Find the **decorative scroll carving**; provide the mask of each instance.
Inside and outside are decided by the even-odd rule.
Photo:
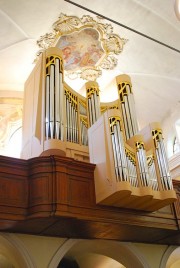
[[[63,52],[65,64],[65,74],[68,78],[72,79],[81,78],[88,81],[91,80],[95,81],[102,73],[102,69],[110,70],[114,68],[117,64],[117,58],[113,55],[117,55],[123,51],[123,47],[127,40],[119,37],[118,35],[113,33],[113,28],[110,24],[102,23],[102,18],[98,17],[96,21],[93,17],[86,15],[81,18],[75,16],[68,16],[61,13],[59,19],[53,24],[52,28],[52,32],[46,34],[40,37],[37,43],[41,50],[37,54],[37,55],[45,49],[55,46],[61,48]]]

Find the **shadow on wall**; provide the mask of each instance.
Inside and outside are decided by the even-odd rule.
[[[57,268],[80,268],[80,267],[76,261],[76,260],[68,258],[66,258],[64,257],[60,262]]]

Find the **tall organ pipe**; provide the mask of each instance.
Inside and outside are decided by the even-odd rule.
[[[86,83],[86,93],[88,101],[87,100],[88,108],[88,115],[89,127],[93,125],[97,120],[100,116],[101,115],[100,108],[99,90],[98,82],[90,81]]]
[[[137,187],[138,185],[137,175],[136,164],[135,157],[135,153],[126,148],[125,149],[127,162],[129,177],[129,182],[130,182],[132,186]]]
[[[120,124],[120,118],[118,117],[110,117],[109,119],[110,129],[112,144],[114,159],[114,165],[116,177],[117,181],[127,181],[128,179],[127,161],[126,157],[124,144],[123,139],[122,132]]]
[[[66,140],[70,142],[77,143],[79,142],[78,137],[78,103],[77,96],[68,90],[65,90],[66,108]]]
[[[149,172],[148,168],[146,155],[143,142],[136,142],[136,146],[137,156],[139,168],[141,182],[142,186],[148,186],[149,184]]]
[[[132,87],[130,77],[126,75],[120,75],[116,77],[117,84],[119,97],[120,101],[123,119],[125,132],[126,139],[129,139],[136,134],[137,134],[138,130],[138,126],[136,117],[135,108],[134,99],[132,91]]]
[[[64,101],[63,97],[64,93],[63,86],[63,70],[62,59],[61,57],[52,55],[53,56],[48,56],[46,59],[46,76],[45,97],[45,116],[46,132],[45,130],[46,139],[58,139],[63,140],[63,124],[64,126],[63,117],[63,109]]]
[[[169,170],[167,157],[163,140],[162,134],[162,130],[160,129],[154,129],[156,130],[152,130],[152,134],[154,142],[155,147],[155,151],[157,159],[160,176],[162,186],[163,190],[169,190],[173,189],[172,182],[172,181]]]
[[[154,155],[151,155],[147,157],[148,166],[149,172],[149,186],[151,186],[153,190],[157,190],[155,191],[159,190],[159,188],[157,176],[155,165]]]

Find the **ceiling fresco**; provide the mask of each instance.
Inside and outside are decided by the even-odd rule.
[[[72,79],[81,78],[88,81],[91,80],[95,80],[102,75],[103,69],[108,70],[114,69],[117,64],[118,60],[115,56],[119,54],[123,51],[123,47],[127,41],[127,40],[114,33],[111,24],[107,24],[102,23],[102,18],[97,17],[97,21],[96,19],[88,15],[84,15],[81,19],[75,16],[68,16],[64,14],[61,14],[58,20],[54,23],[52,28],[52,32],[48,33],[41,37],[37,42],[38,46],[42,49],[38,52],[38,54],[44,49],[46,49],[51,46],[55,46],[60,48],[63,51],[65,75]]]

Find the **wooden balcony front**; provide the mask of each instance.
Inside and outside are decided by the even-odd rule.
[[[155,212],[146,212],[142,210],[125,209],[118,207],[99,205],[96,204],[94,181],[94,173],[95,165],[75,160],[71,158],[51,155],[24,160],[0,156],[0,231],[5,232],[14,232],[38,235],[78,238],[96,238],[126,241],[180,245],[180,234],[179,230],[180,226],[180,184],[177,180],[173,182],[177,195],[177,200],[175,203]]]

